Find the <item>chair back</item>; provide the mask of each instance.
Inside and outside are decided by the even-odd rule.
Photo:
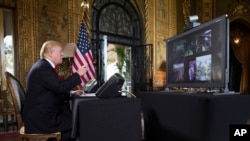
[[[10,91],[11,97],[12,95],[14,109],[16,114],[17,124],[19,130],[23,125],[22,117],[21,116],[21,112],[24,104],[25,96],[25,92],[23,87],[19,81],[10,73],[9,72],[5,72],[7,83],[8,86]]]

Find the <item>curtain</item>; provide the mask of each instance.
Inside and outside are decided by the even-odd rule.
[[[244,26],[239,26],[242,28],[232,28],[231,31],[231,41],[234,41],[235,37],[239,37],[240,41],[237,45],[233,42],[232,43],[232,48],[235,55],[238,60],[242,65],[241,81],[240,88],[240,93],[245,94],[249,94],[250,92],[250,86],[249,88],[250,80],[250,43],[250,38],[249,29],[248,29]]]

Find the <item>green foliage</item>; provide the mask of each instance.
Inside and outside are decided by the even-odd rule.
[[[120,73],[122,73],[122,69],[124,65],[124,63],[126,58],[125,57],[125,51],[126,47],[124,46],[117,46],[115,49],[115,50],[117,54],[118,61],[117,66],[119,70]]]

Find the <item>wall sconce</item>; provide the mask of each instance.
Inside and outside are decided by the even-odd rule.
[[[89,3],[85,0],[83,0],[81,4],[81,8],[82,6],[84,11],[89,8]]]
[[[244,34],[239,27],[238,22],[235,27],[231,32],[230,35],[231,33],[232,39],[232,43],[237,46],[238,46],[242,43],[241,42],[242,37],[244,37],[243,33]]]
[[[239,45],[241,40],[239,37],[235,37],[233,40],[234,44]]]

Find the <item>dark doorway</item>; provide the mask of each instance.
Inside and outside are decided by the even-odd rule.
[[[244,38],[244,33],[245,31],[249,31],[249,27],[245,26],[248,25],[243,20],[239,19],[235,20],[230,23],[230,60],[230,71],[229,69],[230,74],[229,87],[230,91],[240,92],[241,79],[242,69],[242,65],[236,55],[234,51],[243,47],[242,43],[246,41],[242,41],[246,38]],[[246,59],[248,59],[247,57]]]
[[[229,73],[230,71],[229,75],[230,77],[229,84],[229,90],[232,91],[239,92],[240,90],[240,88],[241,74],[242,70],[241,63],[239,62],[235,56],[235,55],[231,47],[230,45],[230,57],[229,62],[230,60],[229,64],[230,64],[229,70],[230,68]]]

